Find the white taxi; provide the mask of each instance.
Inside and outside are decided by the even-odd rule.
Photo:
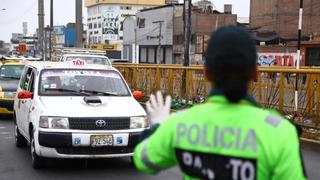
[[[81,62],[64,63],[42,62],[35,62],[25,66],[19,85],[14,103],[14,109],[15,137],[17,147],[21,147],[27,145],[30,141],[32,160],[32,164],[34,168],[39,168],[43,166],[46,158],[96,158],[119,157],[128,157],[132,156],[133,148],[137,144],[141,134],[149,125],[145,110],[136,100],[141,97],[141,92],[136,91],[132,95],[127,84],[122,76],[115,68],[102,65],[92,65]]]

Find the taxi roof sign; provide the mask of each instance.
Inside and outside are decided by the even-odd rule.
[[[76,66],[85,66],[86,64],[87,63],[83,60],[77,58],[77,59],[71,61],[72,64]]]

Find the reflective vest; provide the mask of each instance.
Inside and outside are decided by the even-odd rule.
[[[152,135],[140,143],[134,150],[134,161],[137,168],[144,172],[155,174],[162,170],[179,165],[183,173],[185,179],[207,179],[211,180],[215,179],[222,180],[229,179],[238,180],[265,180],[269,179],[276,180],[299,180],[306,179],[300,153],[300,146],[296,128],[290,122],[279,115],[255,106],[251,103],[245,100],[240,101],[240,103],[229,103],[225,97],[220,95],[210,97],[207,103],[195,106],[182,113],[176,113],[167,118]]]

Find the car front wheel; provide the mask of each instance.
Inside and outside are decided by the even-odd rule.
[[[40,169],[44,167],[45,163],[45,161],[46,159],[37,155],[35,148],[35,143],[33,134],[32,134],[30,142],[30,148],[32,160],[32,167],[35,169]]]

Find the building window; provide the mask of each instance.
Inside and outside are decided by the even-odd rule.
[[[132,7],[130,6],[120,6],[120,9],[123,10],[132,10]]]
[[[123,40],[123,36],[120,36],[120,40]]]
[[[88,25],[89,29],[92,29],[92,23],[89,23]]]
[[[145,18],[140,18],[142,19],[138,19],[138,27],[141,28],[145,28]]]
[[[101,19],[101,16],[98,16],[97,19]]]
[[[99,22],[98,27],[101,28],[101,23],[100,24]]]
[[[95,22],[94,27],[95,30],[97,28],[97,24]]]
[[[94,33],[91,31],[90,34],[91,35]]]

